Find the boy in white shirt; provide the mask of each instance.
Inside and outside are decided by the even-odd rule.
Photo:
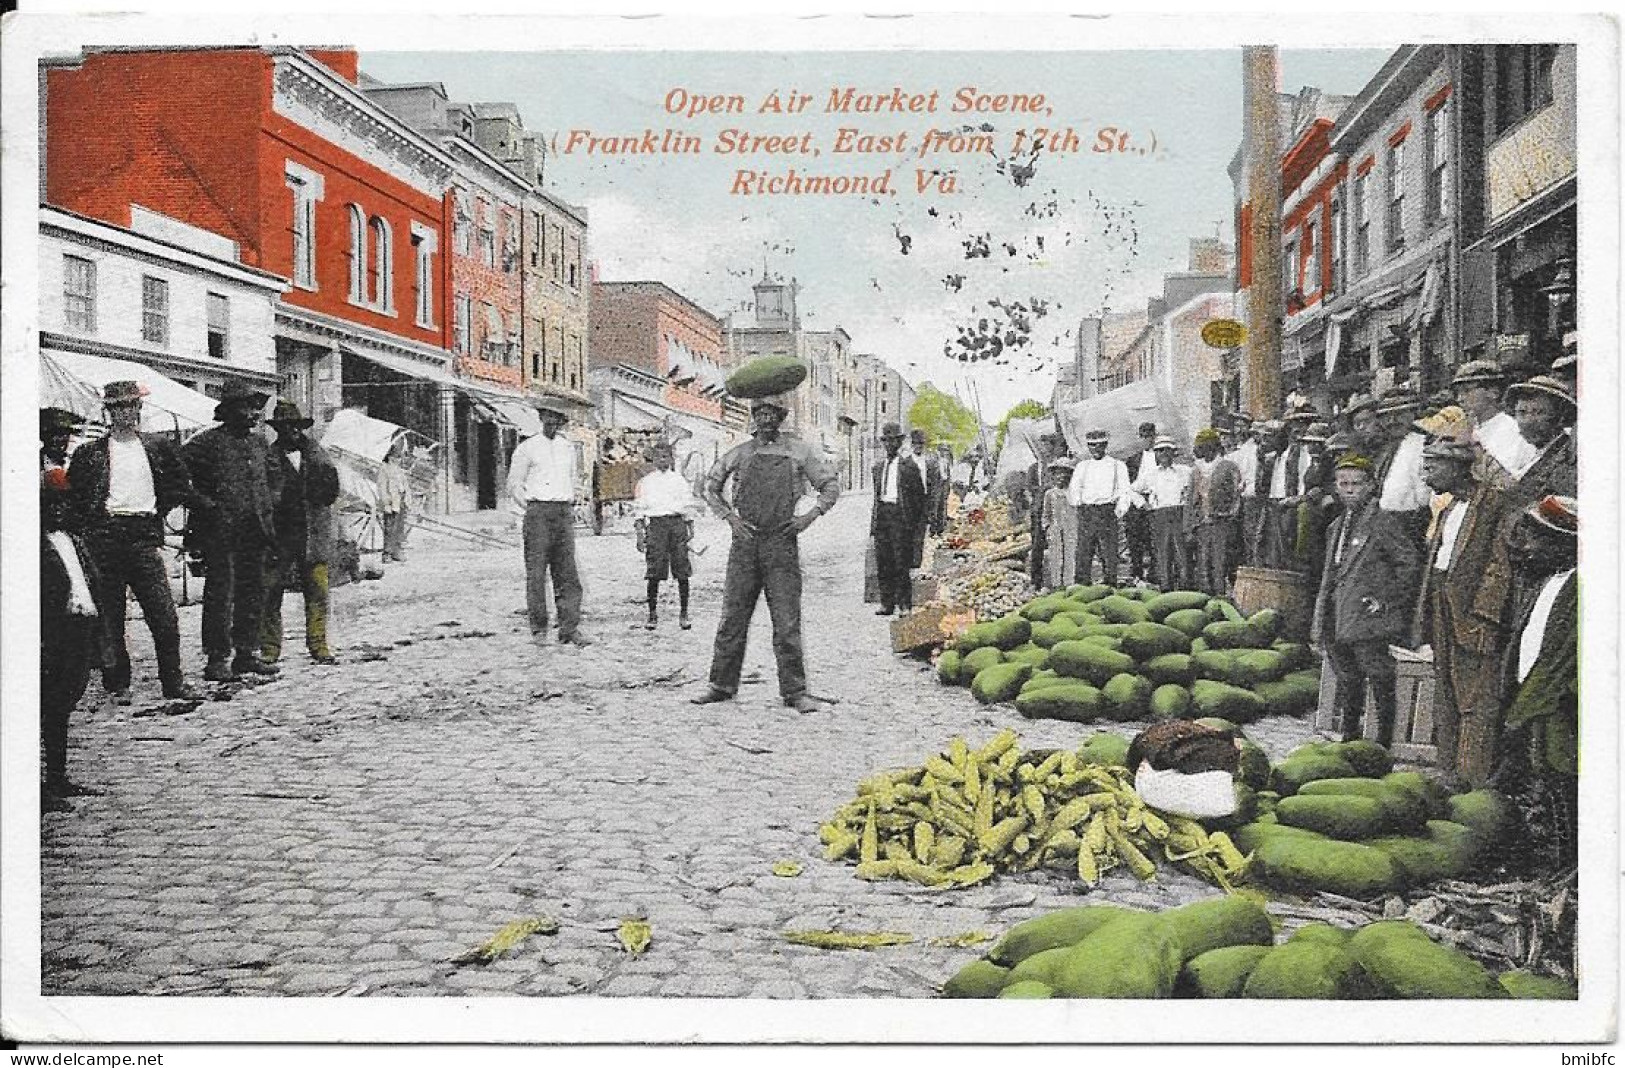
[[[677,581],[680,607],[679,627],[684,630],[691,629],[689,609],[691,564],[688,551],[692,536],[694,519],[701,506],[686,479],[676,471],[672,445],[661,443],[650,451],[657,470],[641,478],[635,489],[634,510],[638,549],[646,555],[646,570],[648,617],[645,629],[654,630],[658,624],[657,607],[660,584],[669,575]]]

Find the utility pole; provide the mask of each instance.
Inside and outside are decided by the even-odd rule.
[[[1245,352],[1244,406],[1255,419],[1274,418],[1279,412],[1282,398],[1281,348],[1285,282],[1281,242],[1281,192],[1278,88],[1279,68],[1277,48],[1268,45],[1243,47],[1244,130],[1244,154],[1251,219],[1252,272],[1247,301],[1248,329]]]

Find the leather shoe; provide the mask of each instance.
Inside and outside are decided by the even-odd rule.
[[[878,616],[888,616],[892,615],[894,610],[888,607],[883,607],[876,610],[875,614]]]
[[[189,684],[183,682],[177,686],[164,688],[163,693],[164,698],[170,700],[203,700],[203,695]]]
[[[237,679],[237,673],[231,665],[225,660],[211,660],[206,665],[204,672],[204,680],[214,682],[228,682]]]
[[[564,645],[572,645],[580,647],[586,647],[595,644],[595,641],[579,633],[573,633],[567,636],[561,636],[558,640],[559,644]]]
[[[123,707],[132,705],[132,698],[128,690],[118,690],[110,693],[110,700],[113,705]]]
[[[65,780],[51,787],[50,792],[57,796],[64,797],[105,796],[105,791],[100,789]]]
[[[734,695],[713,687],[703,694],[690,699],[690,703],[697,705],[703,705],[733,700]]]
[[[813,712],[818,710],[818,703],[805,693],[784,699],[785,706],[804,714]]]
[[[339,664],[339,660],[332,652],[311,653],[311,659],[315,664],[327,666],[335,665]]]
[[[692,624],[687,613],[681,614],[679,621],[679,627],[683,630],[689,630],[692,628]]]
[[[270,676],[279,674],[280,669],[276,665],[268,663],[256,656],[237,656],[231,664],[232,671],[239,674],[247,673]]]

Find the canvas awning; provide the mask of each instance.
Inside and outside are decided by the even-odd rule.
[[[1140,450],[1137,434],[1139,423],[1153,421],[1160,431],[1178,443],[1182,452],[1188,452],[1191,432],[1171,392],[1158,380],[1145,379],[1130,383],[1101,395],[1063,406],[1058,415],[1069,450],[1075,456],[1086,455],[1085,434],[1091,430],[1104,430],[1109,436],[1108,453],[1122,458]]]
[[[458,377],[436,365],[388,353],[341,344],[343,352],[366,360],[395,373],[438,384],[462,393],[495,421],[511,427],[525,437],[540,432],[540,420],[533,407],[522,393]]]
[[[215,400],[198,391],[188,388],[143,364],[85,353],[41,351],[40,405],[63,408],[91,421],[103,420],[102,391],[108,382],[134,380],[149,391],[143,398],[141,428],[143,432],[176,432],[190,434],[214,424]]]

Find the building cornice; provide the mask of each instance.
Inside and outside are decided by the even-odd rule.
[[[275,320],[278,326],[291,326],[310,335],[340,341],[359,342],[424,363],[433,369],[449,375],[453,353],[445,349],[417,342],[319,312],[278,301],[275,305]]]
[[[54,237],[129,256],[133,258],[222,278],[272,294],[290,290],[290,281],[268,271],[212,256],[118,226],[48,205],[40,205],[40,235]]]
[[[512,193],[516,204],[522,204],[526,197],[537,192],[534,187],[527,183],[504,164],[472,142],[459,135],[446,135],[442,140],[442,144],[455,161],[455,175],[472,177],[488,194],[500,196],[493,187],[497,185],[505,186]]]

